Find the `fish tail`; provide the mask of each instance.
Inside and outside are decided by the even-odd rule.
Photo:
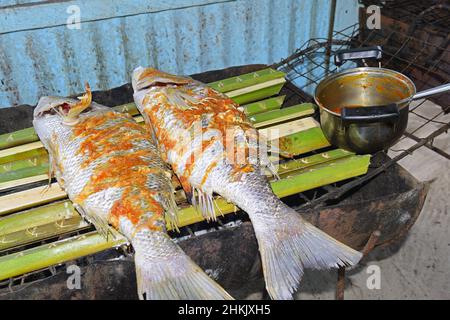
[[[225,290],[212,279],[182,251],[180,247],[171,240],[168,235],[162,232],[152,232],[148,230],[144,230],[137,233],[134,237],[132,243],[135,250],[135,258],[138,293],[140,299],[155,300],[227,300],[233,299]]]
[[[293,298],[293,294],[298,286],[302,276],[304,268],[319,269],[327,269],[354,265],[361,259],[362,254],[336,240],[303,219],[296,211],[281,203],[281,215],[269,218],[264,215],[250,215],[255,231],[259,246],[267,291],[272,299],[288,300]]]

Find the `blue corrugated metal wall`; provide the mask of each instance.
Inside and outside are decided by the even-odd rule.
[[[83,91],[83,82],[88,80],[94,90],[106,89],[121,85],[129,81],[130,72],[138,65],[151,65],[169,72],[188,74],[235,65],[255,63],[271,63],[287,56],[311,37],[326,37],[328,28],[330,0],[184,0],[162,1],[112,0],[69,1],[3,0],[0,5],[0,106],[4,107],[22,103],[35,104],[41,95],[68,95]],[[357,21],[357,0],[337,0],[335,29],[340,29]],[[81,30],[69,29],[65,24],[69,15],[66,11],[69,6],[74,4],[80,6]]]

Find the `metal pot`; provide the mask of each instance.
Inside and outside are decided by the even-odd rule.
[[[388,149],[401,137],[407,126],[408,120],[409,105],[412,100],[449,90],[450,86],[446,85],[435,88],[416,94],[415,84],[406,76],[396,71],[379,67],[359,67],[350,69],[330,75],[320,82],[315,91],[315,100],[320,109],[320,117],[322,129],[326,137],[332,145],[361,154],[370,153]],[[373,47],[355,50],[346,50],[338,52],[335,57],[335,62],[338,66],[347,60],[357,60],[369,58],[381,59],[381,47]]]

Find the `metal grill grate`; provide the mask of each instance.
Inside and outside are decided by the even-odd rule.
[[[450,81],[450,54],[448,34],[442,34],[441,27],[448,28],[450,11],[440,10],[438,14],[436,9],[443,9],[442,5],[430,7],[414,1],[384,1],[387,9],[397,5],[402,6],[397,12],[392,11],[388,26],[384,24],[381,30],[362,28],[357,24],[333,33],[332,39],[312,39],[308,41],[289,57],[271,66],[287,73],[288,80],[296,85],[296,87],[288,83],[284,86],[282,94],[286,94],[285,106],[312,101],[312,93],[316,86],[325,76],[338,70],[332,59],[334,53],[338,50],[346,48],[355,48],[374,45],[382,45],[384,50],[383,67],[394,69],[408,75],[417,85],[418,91]],[[446,110],[450,111],[449,94],[443,94],[434,99],[443,109],[431,118],[425,118],[425,123],[404,136],[416,140],[415,144],[392,159],[386,160],[384,152],[375,153],[369,173],[364,176],[318,188],[292,196],[297,208],[303,210],[322,207],[385,171],[399,160],[411,154],[420,147],[425,146],[450,160],[450,155],[433,145],[433,139],[450,128],[450,121],[437,120]],[[181,234],[171,234],[180,240],[218,229],[232,227],[249,219],[242,214],[219,217],[216,224],[199,223],[181,229]],[[10,287],[46,277],[56,272],[55,267],[50,268],[5,281],[0,282],[0,288]],[[435,123],[439,128],[425,138],[419,138],[414,134],[428,123]],[[424,106],[423,100],[409,111],[415,115],[424,118],[419,112]],[[394,25],[396,16],[408,16],[407,20]],[[347,62],[342,68],[351,67],[352,62]],[[117,254],[121,255],[125,251],[121,250]],[[324,151],[320,150],[311,153]]]
[[[396,70],[407,75],[415,82],[418,91],[450,82],[450,39],[448,32],[443,34],[441,29],[429,28],[439,26],[438,22],[448,21],[450,12],[431,15],[435,11],[446,8],[440,5],[429,7],[424,14],[421,10],[422,6],[416,5],[415,9],[418,13],[409,25],[402,21],[383,18],[382,28],[369,30],[362,23],[353,25],[343,30],[334,31],[331,39],[311,39],[298,49],[289,57],[271,66],[287,73],[287,77],[301,90],[299,97],[305,101],[312,101],[314,89],[323,78],[330,74],[339,71],[332,59],[335,52],[342,49],[363,47],[379,45],[383,47],[383,59],[381,63],[383,67]],[[431,117],[425,117],[420,112],[425,106],[425,98],[410,109],[410,112],[426,121],[410,132],[406,132],[401,139],[409,138],[415,141],[414,145],[405,150],[391,150],[401,152],[391,160],[379,162],[372,160],[373,165],[367,175],[352,180],[344,184],[329,186],[322,195],[315,194],[311,197],[302,197],[305,202],[300,208],[307,209],[322,207],[329,200],[337,199],[350,190],[373,178],[401,159],[411,154],[420,147],[425,146],[444,157],[450,160],[450,155],[446,152],[433,145],[433,140],[441,134],[448,131],[450,127],[450,121],[438,119],[445,113],[450,111],[450,94],[445,93],[429,98],[443,109]],[[430,122],[437,126],[436,130],[424,138],[417,137],[416,133]],[[346,62],[341,68],[355,67],[355,62]],[[436,22],[430,26],[426,22],[425,16]],[[386,152],[380,151],[372,157],[376,159]],[[364,61],[365,65],[376,66],[370,61]],[[417,22],[420,17],[421,29]],[[412,10],[413,6],[409,6],[406,10]]]

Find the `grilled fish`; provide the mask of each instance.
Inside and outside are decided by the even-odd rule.
[[[255,138],[258,134],[244,114],[231,99],[199,82],[189,78],[172,75],[150,68],[139,67],[133,71],[132,81],[135,103],[142,114],[161,150],[163,159],[169,163],[180,180],[187,195],[202,212],[206,218],[214,218],[217,210],[214,206],[213,193],[218,194],[248,213],[257,238],[267,290],[272,299],[292,299],[294,291],[298,287],[304,268],[325,269],[334,267],[354,265],[360,260],[361,254],[334,239],[307,222],[294,210],[278,199],[271,189],[266,177],[262,173],[262,168],[270,163],[258,152],[259,142],[255,143]]]
[[[108,224],[112,226],[129,239],[134,249],[138,290],[139,297],[149,299],[231,299],[230,295],[200,269],[167,234],[165,213],[173,224],[176,224],[176,207],[170,169],[159,157],[156,147],[144,127],[138,124],[128,115],[119,113],[91,101],[90,91],[78,101],[73,99],[54,97],[42,97],[34,111],[34,127],[50,156],[51,167],[59,183],[82,215],[94,224],[101,233],[108,235]]]

